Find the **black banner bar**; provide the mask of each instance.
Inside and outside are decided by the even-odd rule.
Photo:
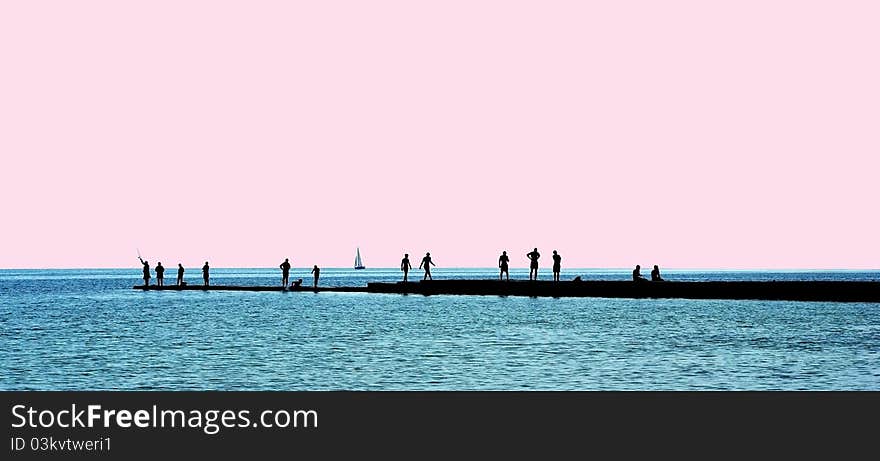
[[[117,459],[199,456],[245,457],[279,455],[290,458],[305,454],[337,457],[353,453],[419,458],[437,455],[473,457],[477,453],[491,455],[532,453],[559,457],[577,453],[584,455],[610,451],[616,454],[747,454],[774,450],[780,454],[825,450],[838,454],[870,447],[880,404],[879,392],[356,392],[119,392],[2,392],[8,459],[79,457]]]

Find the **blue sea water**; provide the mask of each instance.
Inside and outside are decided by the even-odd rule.
[[[0,270],[0,390],[646,390],[880,390],[880,303],[849,303],[659,299],[549,298],[478,296],[440,296],[291,292],[145,292],[131,288],[142,281],[138,269],[56,270]],[[880,280],[880,272],[840,272],[667,271],[663,277],[672,280]],[[351,270],[323,268],[321,285],[361,286],[370,281],[398,281],[401,272],[390,269]],[[274,285],[280,282],[279,269],[219,269],[212,269],[212,285]],[[627,280],[630,270],[575,269],[564,271],[561,278]],[[495,269],[437,269],[434,278],[496,278]],[[291,278],[312,282],[307,268],[294,268]],[[200,283],[198,267],[187,270],[189,283]],[[527,270],[513,270],[511,278],[527,279]],[[169,268],[169,284],[174,282],[175,268]]]

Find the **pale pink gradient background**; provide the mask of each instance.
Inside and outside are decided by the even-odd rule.
[[[3,199],[0,267],[137,267],[136,246],[149,260],[166,264],[273,267],[289,256],[295,266],[350,266],[358,245],[369,267],[396,266],[405,250],[417,261],[428,249],[439,266],[494,266],[501,249],[512,253],[514,266],[527,266],[524,254],[536,245],[546,255],[558,248],[567,267],[630,267],[635,264],[685,268],[878,268],[880,260],[877,178],[880,159],[880,1],[326,1],[175,1],[9,1],[0,3],[0,189]]]

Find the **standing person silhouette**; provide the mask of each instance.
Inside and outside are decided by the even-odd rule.
[[[664,281],[664,280],[660,275],[660,271],[658,265],[654,265],[653,269],[651,273],[651,280],[654,281]]]
[[[282,271],[282,287],[287,288],[289,280],[289,273],[291,266],[289,262],[288,258],[285,258],[284,262],[279,266]]]
[[[411,268],[411,264],[409,259],[408,254],[405,254],[403,259],[401,261],[401,270],[402,270],[404,274],[403,281],[405,284],[408,280],[408,273]]]
[[[435,265],[432,261],[430,254],[428,251],[425,256],[422,260],[419,267],[420,269],[424,266],[425,274],[423,280],[432,279],[430,268],[431,265]]]
[[[155,269],[157,277],[157,286],[164,286],[164,273],[165,269],[159,261]]]
[[[314,273],[314,279],[313,288],[317,288],[319,277],[320,272],[320,268],[316,265],[315,264],[311,272],[313,275]]]
[[[502,277],[506,274],[507,276],[507,280],[509,280],[509,258],[506,252],[507,251],[503,251],[499,258],[498,264],[500,269],[499,280],[502,280]]]
[[[553,278],[554,282],[559,282],[560,277],[561,265],[561,257],[556,250],[553,250],[553,264],[552,268],[553,274]]]
[[[540,258],[540,254],[537,248],[534,248],[534,250],[526,255],[531,261],[530,264],[530,269],[529,280],[537,280],[538,267],[538,259]]]
[[[138,257],[140,261],[143,266],[143,272],[144,286],[149,286],[149,281],[151,277],[149,264],[148,261],[143,260],[139,255]]]
[[[646,279],[641,275],[640,270],[640,265],[636,265],[634,271],[633,269],[632,275],[633,281],[639,282],[640,281],[646,281]]]
[[[202,269],[204,284],[205,287],[209,286],[209,265],[207,260],[202,268]]]
[[[182,287],[184,275],[184,269],[181,263],[178,264],[177,281],[177,285]]]

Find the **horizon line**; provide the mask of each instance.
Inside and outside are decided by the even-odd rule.
[[[880,271],[880,267],[874,268],[848,267],[716,267],[683,267],[659,266],[665,271],[747,271],[752,272],[763,271],[767,272],[778,271],[858,271],[869,272]],[[104,267],[0,267],[1,271],[20,270],[132,270],[139,271],[143,268],[136,266],[108,266]],[[635,266],[625,267],[577,267],[563,268],[562,271],[575,270],[632,270]],[[489,269],[496,270],[500,268],[493,266],[445,266],[432,268],[432,272],[445,269]],[[211,266],[212,269],[257,269],[280,270],[276,267],[240,266]],[[356,270],[352,267],[346,266],[319,266],[320,269],[333,269]],[[379,269],[401,270],[397,266],[377,267],[368,267],[362,270]],[[291,269],[301,269],[310,270],[313,266],[291,266]],[[510,267],[511,270],[520,269],[527,270],[528,266],[521,267]],[[414,268],[410,272],[417,272],[423,270]],[[551,266],[543,266],[549,270]],[[173,265],[166,267],[177,268]],[[652,267],[654,265],[641,267]]]

